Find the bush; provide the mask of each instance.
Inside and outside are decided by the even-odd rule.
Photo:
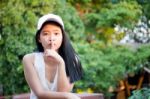
[[[37,22],[39,17],[45,14],[52,12],[56,13],[62,16],[64,21],[66,25],[65,27],[67,31],[70,35],[69,35],[73,40],[77,40],[84,31],[83,24],[76,12],[76,10],[72,7],[66,4],[61,4],[65,1],[64,0],[57,2],[59,1],[53,0],[41,0],[43,1],[36,0],[30,1],[32,0],[10,0],[12,1],[7,0],[3,0],[0,4],[1,11],[0,12],[0,24],[1,22],[0,26],[0,59],[0,87],[2,84],[3,90],[4,88],[3,93],[4,95],[8,95],[26,92],[30,91],[29,90],[29,88],[26,82],[24,77],[23,70],[22,61],[21,63],[22,58],[26,53],[30,53],[34,51],[35,50],[34,37],[36,30]]]
[[[133,95],[128,98],[131,99],[150,99],[150,88],[141,88],[143,89],[133,91],[132,95],[133,93]]]
[[[78,82],[77,83],[75,87],[75,92],[81,91],[86,92],[89,87],[93,92],[101,92],[105,94],[105,96],[109,96],[110,93],[108,91],[109,87],[112,86],[115,88],[120,80],[124,79],[129,73],[135,73],[135,74],[140,72],[148,61],[149,61],[150,56],[150,52],[149,50],[150,46],[148,45],[139,47],[138,49],[132,49],[130,45],[130,49],[129,46],[105,46],[103,43],[99,42],[90,44],[78,44],[78,51],[80,54],[81,59],[84,70],[84,79]]]

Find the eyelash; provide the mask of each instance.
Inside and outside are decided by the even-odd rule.
[[[45,32],[44,31],[43,35],[47,35],[49,33]]]
[[[43,35],[48,35],[48,33],[47,32],[43,32]],[[55,35],[59,35],[59,33],[54,33]]]
[[[60,33],[55,33],[53,34],[58,35]]]

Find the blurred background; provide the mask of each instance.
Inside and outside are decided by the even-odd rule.
[[[35,46],[34,37],[36,30],[38,18],[45,14],[50,13],[54,13],[60,15],[64,21],[65,29],[69,36],[75,49],[79,55],[84,69],[84,78],[80,81],[76,82],[73,92],[80,93],[103,93],[106,99],[149,99],[150,97],[150,12],[150,0],[0,0],[0,96],[6,96],[15,94],[26,93],[30,92],[29,88],[24,78],[22,62],[22,57],[26,54],[35,51]]]

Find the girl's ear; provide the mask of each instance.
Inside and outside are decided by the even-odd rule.
[[[40,37],[39,39],[38,37],[38,42],[41,43]]]
[[[39,34],[38,37],[38,42],[41,43],[40,36]]]

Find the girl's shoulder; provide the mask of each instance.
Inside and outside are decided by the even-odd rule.
[[[32,61],[33,62],[35,58],[35,56],[43,55],[43,53],[39,52],[35,52],[31,53],[24,55],[23,60],[24,62],[24,60],[27,61]]]
[[[34,59],[35,53],[30,53],[25,55],[24,54],[23,61],[33,61]]]

